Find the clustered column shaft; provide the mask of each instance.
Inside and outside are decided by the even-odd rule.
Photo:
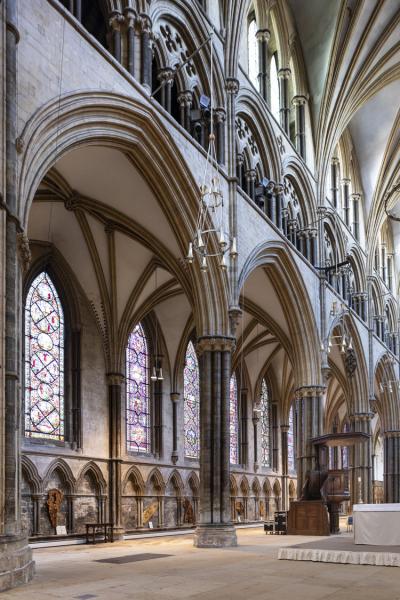
[[[317,454],[310,440],[315,437],[322,434],[323,430],[323,407],[322,398],[323,388],[319,386],[310,388],[301,388],[296,392],[297,400],[297,416],[296,423],[297,433],[296,437],[297,451],[297,469],[298,493],[300,493],[304,484],[307,471],[315,469],[317,464]]]
[[[388,431],[384,433],[384,501],[388,503],[396,503],[400,502],[400,431]]]
[[[229,390],[231,371],[231,351],[233,339],[222,338],[202,338],[198,341],[197,350],[199,357],[200,383],[200,521],[195,533],[195,545],[199,547],[214,547],[231,546],[237,544],[235,531],[231,523],[230,506],[229,405]]]

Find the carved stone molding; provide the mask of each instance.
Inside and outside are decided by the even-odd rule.
[[[225,82],[225,88],[227,93],[230,94],[237,95],[239,91],[240,87],[240,85],[239,81],[235,78],[227,78]]]
[[[322,385],[312,385],[308,386],[303,386],[295,390],[295,395],[296,399],[299,399],[307,397],[319,397],[323,395],[326,390],[326,386]]]
[[[209,351],[215,352],[216,351],[227,351],[231,352],[234,350],[236,342],[235,338],[231,337],[223,336],[219,337],[215,336],[205,336],[198,339],[196,346],[196,351],[199,356],[204,352]]]
[[[23,232],[17,234],[17,243],[18,255],[21,266],[23,273],[26,273],[28,270],[31,262],[32,256],[31,254],[29,240],[27,235]]]

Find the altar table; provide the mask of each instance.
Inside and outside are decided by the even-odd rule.
[[[354,504],[353,510],[354,544],[363,544],[385,546],[400,546],[400,503],[388,503],[386,504]]]

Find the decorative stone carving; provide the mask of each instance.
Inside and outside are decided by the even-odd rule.
[[[241,516],[240,517],[244,516],[244,506],[243,502],[239,501],[236,501],[235,504],[235,508],[237,516]]]
[[[153,501],[143,512],[143,524],[146,525],[150,520],[158,511],[158,501]]]
[[[48,497],[47,502],[49,517],[50,522],[53,528],[56,529],[57,525],[58,514],[60,510],[64,495],[61,491],[56,488],[54,488],[48,491]]]
[[[17,242],[18,254],[21,266],[23,273],[25,273],[28,271],[32,258],[30,249],[29,240],[25,233],[22,232],[17,234]]]
[[[185,497],[183,501],[183,508],[184,512],[183,519],[183,523],[185,523],[194,524],[195,520],[194,511],[193,506],[189,498]]]
[[[347,349],[344,361],[345,363],[345,367],[346,373],[348,377],[352,377],[357,367],[357,361],[355,353],[353,349]]]

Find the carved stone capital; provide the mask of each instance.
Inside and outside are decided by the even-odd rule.
[[[239,91],[240,85],[239,81],[235,78],[227,78],[225,82],[225,88],[228,94],[237,95]]]
[[[179,402],[180,397],[180,393],[176,392],[171,392],[170,394],[170,398],[172,403],[176,403]]]
[[[383,432],[383,437],[386,438],[400,438],[400,430],[388,430]]]
[[[137,23],[138,16],[135,10],[130,7],[128,7],[124,9],[124,15],[126,23],[128,28],[134,28]]]
[[[256,33],[256,39],[260,42],[269,42],[271,34],[270,31],[271,30],[265,29],[261,30],[258,30]]]
[[[173,68],[169,67],[164,67],[159,70],[159,72],[157,76],[158,80],[163,84],[167,84],[172,85],[174,78],[175,74],[175,70]]]
[[[29,240],[25,232],[20,232],[22,233],[17,233],[17,245],[18,255],[22,271],[25,273],[28,271],[31,261],[32,257],[30,249]]]
[[[288,68],[282,68],[284,69],[280,69],[277,74],[279,79],[289,79],[291,75],[291,70]],[[303,96],[295,96],[293,99],[294,102],[295,98],[303,98]]]
[[[374,417],[374,413],[372,412],[368,412],[366,413],[354,413],[350,415],[349,416],[350,421],[355,422],[367,422],[371,421]]]
[[[226,112],[224,108],[220,107],[217,107],[214,112],[216,121],[220,123],[225,121],[226,117]]]
[[[119,373],[107,373],[106,376],[107,384],[110,385],[122,385],[122,382],[123,384],[125,378],[123,374]]]
[[[231,337],[223,336],[205,336],[198,339],[196,346],[196,351],[199,356],[207,351],[214,352],[220,352],[227,351],[231,352],[234,350],[236,342],[235,338]]]
[[[294,106],[299,106],[304,105],[307,103],[307,99],[305,96],[301,95],[298,95],[293,97],[292,102]]]
[[[121,27],[125,20],[123,16],[120,12],[116,11],[114,11],[110,14],[109,23],[109,24],[113,31],[120,31]]]
[[[299,399],[309,397],[320,397],[324,394],[326,390],[326,386],[322,385],[311,385],[307,386],[303,386],[296,389],[295,394],[296,399]]]
[[[190,108],[192,104],[193,100],[193,92],[189,90],[186,90],[179,93],[177,99],[180,106],[184,106],[188,108]]]
[[[152,26],[152,22],[149,16],[143,13],[141,13],[138,20],[138,23],[142,32],[142,33],[146,33],[150,34],[151,32]]]

